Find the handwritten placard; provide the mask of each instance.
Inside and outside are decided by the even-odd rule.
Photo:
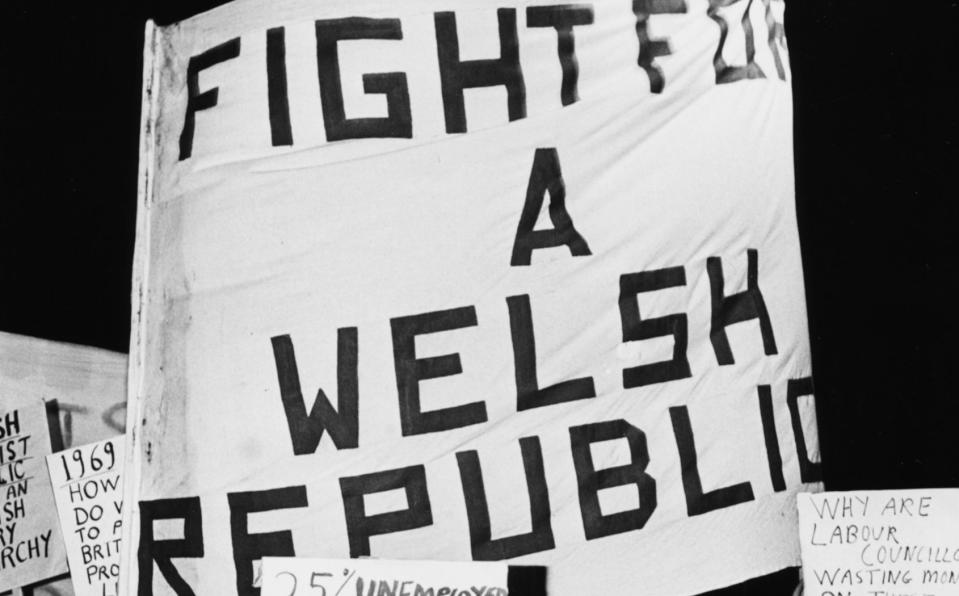
[[[507,564],[495,562],[453,562],[364,559],[332,559],[285,557],[263,557],[261,566],[262,596],[376,596],[382,594],[398,596],[507,596]]]
[[[49,472],[53,485],[60,522],[66,546],[74,591],[77,596],[115,596],[119,594],[118,580],[120,569],[120,548],[122,500],[123,436],[74,448],[47,456]]]
[[[798,502],[805,596],[959,596],[959,489],[930,489],[926,490],[904,490],[809,493],[798,494]]]
[[[66,572],[67,566],[49,478],[43,456],[52,452],[46,404],[39,399],[14,403],[3,396],[3,405],[0,405],[0,591],[36,582]]]

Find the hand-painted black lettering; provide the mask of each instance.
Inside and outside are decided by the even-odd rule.
[[[710,339],[719,365],[730,365],[735,363],[726,332],[726,326],[758,318],[765,355],[778,354],[771,322],[758,282],[758,251],[754,249],[747,249],[747,290],[726,297],[724,293],[724,280],[722,262],[719,257],[708,257],[707,262],[707,270],[710,282],[712,314],[711,318]]]
[[[468,519],[472,556],[473,560],[502,560],[556,548],[551,525],[551,511],[539,437],[525,437],[520,439],[520,444],[530,505],[531,532],[493,539],[491,532],[490,515],[481,466],[477,452],[473,450],[456,453]]]
[[[754,500],[753,492],[749,481],[712,490],[704,493],[698,466],[698,458],[687,406],[669,407],[669,412],[678,449],[688,516],[694,516]]]
[[[268,490],[231,493],[227,495],[230,512],[230,523],[234,562],[236,573],[236,587],[238,596],[259,596],[261,589],[253,587],[253,562],[265,556],[295,556],[292,533],[288,530],[254,534],[249,533],[249,514],[253,513],[308,506],[306,487],[301,485]]]
[[[342,89],[337,43],[342,40],[383,39],[400,41],[403,37],[400,19],[378,19],[351,17],[341,19],[319,20],[315,24],[319,82],[327,141],[363,138],[412,138],[412,125],[409,93],[406,74],[401,72],[366,74],[362,76],[365,93],[385,95],[388,115],[384,117],[346,118]]]
[[[370,555],[370,538],[374,536],[428,526],[433,523],[424,465],[413,466],[340,479],[340,484],[346,517],[350,554],[351,558]],[[364,495],[390,490],[404,488],[408,508],[400,510],[371,515],[366,514]]]
[[[425,380],[460,374],[462,370],[460,355],[456,353],[433,357],[417,358],[415,348],[415,337],[420,335],[458,329],[477,325],[475,306],[458,308],[390,319],[392,331],[395,369],[400,408],[402,436],[408,436],[454,429],[487,421],[486,404],[481,401],[424,412],[421,408],[419,382]]]
[[[790,414],[792,427],[796,445],[801,481],[805,483],[821,482],[823,478],[821,462],[812,462],[809,457],[798,404],[799,398],[807,396],[812,398],[814,394],[813,381],[810,376],[797,379],[789,379],[787,383],[787,403]]]
[[[294,455],[312,454],[316,451],[324,430],[328,431],[331,439],[338,449],[358,448],[359,442],[358,393],[358,333],[356,327],[338,329],[337,381],[339,410],[335,410],[323,390],[319,388],[309,415],[307,415],[292,341],[288,334],[271,338],[281,397],[288,424]]]
[[[771,389],[770,385],[758,385],[759,405],[771,481],[775,492],[780,492],[786,489],[786,484],[783,472],[783,465],[776,427]]]
[[[266,30],[266,60],[268,91],[268,104],[272,146],[293,145],[289,106],[286,64],[285,27],[276,27]]]
[[[622,419],[618,419],[573,427],[569,429],[574,466],[577,477],[580,508],[586,539],[591,540],[643,528],[657,507],[656,480],[645,471],[650,461],[645,433]],[[631,459],[629,464],[596,470],[590,447],[592,443],[610,440],[624,438],[628,441]],[[636,487],[639,498],[639,506],[634,509],[604,515],[601,510],[598,494],[599,490],[631,484]]]
[[[593,377],[583,377],[560,382],[543,388],[539,388],[537,369],[535,341],[529,295],[506,297],[509,314],[514,360],[515,379],[517,392],[517,410],[522,411],[534,408],[583,399],[596,397]]]
[[[122,401],[112,405],[103,411],[100,418],[104,425],[120,433],[125,432],[125,426],[126,402]]]
[[[632,7],[636,20],[635,30],[639,44],[638,64],[647,74],[649,80],[650,92],[659,94],[664,90],[665,79],[661,69],[655,62],[655,58],[672,54],[668,40],[651,38],[648,29],[650,15],[658,14],[682,14],[687,12],[686,0],[633,0]]]
[[[195,127],[195,116],[197,111],[208,109],[217,105],[219,88],[215,87],[201,93],[199,89],[199,72],[218,64],[237,57],[240,52],[240,38],[238,37],[227,41],[189,59],[187,69],[187,87],[188,93],[186,110],[183,127],[179,140],[179,160],[188,159],[192,154],[192,150]]]
[[[723,53],[728,34],[729,27],[728,23],[718,11],[722,8],[733,4],[741,0],[709,0],[709,7],[706,14],[720,27],[720,34],[718,46],[714,56],[713,61],[717,84],[725,84],[747,79],[765,78],[765,74],[755,61],[755,47],[753,29],[750,17],[750,11],[754,0],[748,0],[741,22],[745,38],[747,65],[731,66],[724,60]]]
[[[620,276],[619,311],[620,309],[623,342],[638,341],[672,335],[674,343],[672,360],[638,365],[633,367],[623,369],[623,385],[625,389],[692,377],[687,355],[688,333],[688,323],[686,314],[675,314],[642,320],[636,296],[641,293],[686,285],[685,272],[683,266],[626,274]]]
[[[592,6],[587,5],[566,5],[534,6],[526,8],[527,27],[551,27],[556,30],[558,41],[557,51],[562,71],[561,96],[562,105],[566,106],[578,101],[578,64],[575,52],[575,39],[572,27],[592,24],[594,19]]]
[[[785,32],[783,23],[777,21],[772,9],[772,0],[762,0],[765,8],[765,20],[768,31],[768,44],[772,54],[777,71],[778,76],[782,81],[786,81],[786,74],[782,58],[779,49],[786,48]]]
[[[204,552],[201,505],[199,496],[187,498],[174,498],[140,502],[140,533],[137,557],[138,563],[138,596],[153,596],[153,581],[154,561],[168,584],[178,596],[195,596],[195,593],[182,577],[172,562],[172,558],[200,558],[204,556]],[[154,539],[154,520],[183,519],[184,538],[158,540]]]
[[[575,228],[565,205],[565,186],[562,176],[557,150],[553,148],[538,148],[535,152],[523,210],[521,214],[514,242],[510,266],[530,266],[533,249],[549,248],[567,245],[572,256],[588,256],[592,254],[585,240]],[[554,227],[550,229],[534,230],[547,191],[550,197],[549,210],[550,219]]]
[[[506,87],[509,120],[512,121],[526,117],[526,89],[520,62],[515,9],[499,8],[497,12],[501,58],[466,61],[460,61],[460,52],[455,12],[436,12],[434,18],[446,128],[447,133],[462,133],[467,131],[464,96],[464,90],[468,88],[485,87],[502,85]]]

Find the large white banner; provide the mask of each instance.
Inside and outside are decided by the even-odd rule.
[[[140,210],[134,288],[124,580],[129,594],[254,594],[255,563],[263,556],[361,557],[438,560],[496,560],[546,566],[549,594],[691,594],[799,563],[794,493],[819,489],[820,470],[801,267],[794,212],[790,76],[779,1],[605,0],[580,4],[475,0],[242,1],[166,28],[147,28]]]
[[[64,543],[59,527],[50,479],[46,474],[45,455],[50,454],[56,440],[51,440],[51,430],[48,418],[48,404],[38,399],[19,399],[4,395],[0,405],[0,591],[38,582],[65,573],[67,566]]]

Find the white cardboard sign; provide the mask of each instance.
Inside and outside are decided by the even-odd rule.
[[[120,553],[122,508],[122,477],[124,449],[124,437],[120,436],[70,449],[47,456],[48,468],[54,491],[62,531],[66,545],[74,592],[78,596],[119,596]]]
[[[37,582],[67,571],[67,564],[49,478],[44,457],[52,451],[46,404],[40,400],[8,400],[5,395],[0,410],[0,591]]]
[[[365,559],[332,559],[265,557],[262,561],[262,596],[365,596],[383,594],[402,596],[507,596],[507,577],[508,567],[505,563],[485,562],[467,562],[412,561]]]
[[[804,588],[804,596],[959,596],[959,489],[917,489],[839,492],[815,494],[800,493],[798,497]]]

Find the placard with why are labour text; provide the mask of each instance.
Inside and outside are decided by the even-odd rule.
[[[959,489],[920,489],[842,492],[816,494],[800,493],[798,499],[805,596],[959,596]]]

